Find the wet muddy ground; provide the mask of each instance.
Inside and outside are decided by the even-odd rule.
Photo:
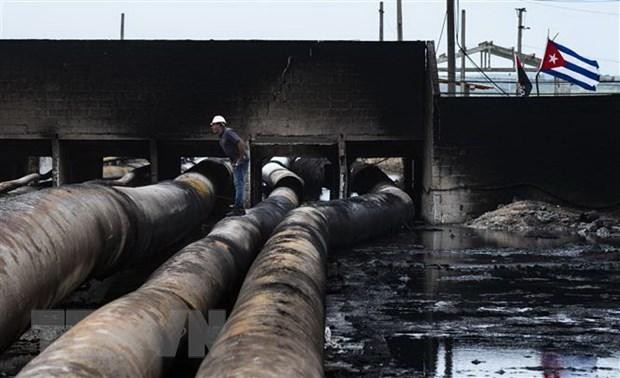
[[[443,227],[412,230],[350,249],[335,252],[329,257],[325,357],[327,377],[389,376],[494,377],[620,377],[620,249],[616,246],[573,238],[530,238],[503,232],[492,232],[456,227]]]

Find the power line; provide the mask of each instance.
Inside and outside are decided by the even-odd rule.
[[[438,37],[437,49],[439,49],[439,48],[443,34],[447,19],[447,11],[444,16],[444,18],[440,34],[439,39]]]
[[[533,1],[548,2],[562,2],[567,3],[565,2],[580,3],[605,3],[620,2],[620,0],[535,0]]]
[[[510,95],[506,92],[492,79],[476,64],[466,51],[460,44],[458,40],[459,36],[460,18],[459,20],[457,16],[456,34],[455,42],[461,52],[474,66],[493,86],[505,95],[508,96]],[[457,0],[456,9],[456,14],[458,15],[460,12],[460,2],[461,1]]]
[[[579,12],[595,14],[606,15],[611,16],[620,17],[620,13],[616,13],[599,11],[589,10],[577,8],[568,7],[556,5],[546,4],[549,0],[544,2],[537,0],[520,0],[532,4],[549,7]],[[614,2],[618,2],[619,0],[613,0]],[[591,2],[593,1],[588,1]]]

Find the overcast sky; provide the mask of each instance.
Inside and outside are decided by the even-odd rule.
[[[378,40],[379,1],[369,0],[348,1],[344,0],[229,1],[108,1],[0,0],[0,39],[118,39],[120,34],[120,14],[124,11],[126,19],[125,39],[282,39],[325,40]],[[481,0],[477,1],[459,0],[459,8],[467,11],[467,46],[472,47],[483,41],[492,41],[496,44],[507,47],[516,46],[517,32],[517,14],[515,8],[526,7],[525,25],[531,29],[524,31],[523,50],[527,53],[543,54],[548,32],[560,43],[589,58],[598,60],[602,74],[620,74],[620,0],[583,0],[561,1],[537,0]],[[404,40],[439,40],[444,20],[446,0],[403,0]],[[384,2],[385,14],[385,40],[396,40],[396,0],[388,0]],[[445,30],[437,53],[445,52]]]

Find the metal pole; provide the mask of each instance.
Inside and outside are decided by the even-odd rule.
[[[447,33],[448,55],[448,95],[452,96],[456,93],[455,72],[455,39],[454,0],[447,0]]]
[[[397,38],[398,42],[403,40],[402,17],[402,0],[397,0]]]
[[[380,2],[379,15],[379,40],[382,41],[384,40],[384,9],[383,5],[384,5],[383,1]]]
[[[120,39],[123,40],[124,40],[124,30],[125,18],[125,14],[123,13],[121,13],[121,20],[120,35]]]
[[[523,25],[523,12],[526,12],[526,8],[517,8],[518,16],[518,31],[517,48],[517,52],[519,57],[521,58],[522,50],[522,32],[525,28]]]
[[[461,51],[461,87],[463,95],[465,96],[469,95],[469,88],[466,82],[465,72],[466,72],[466,29],[466,12],[463,8],[462,12],[461,29],[461,45],[460,43]]]

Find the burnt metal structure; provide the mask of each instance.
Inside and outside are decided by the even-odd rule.
[[[31,310],[46,308],[62,300],[90,276],[104,276],[122,265],[147,258],[176,242],[206,219],[214,205],[216,190],[228,190],[230,186],[230,167],[210,163],[209,169],[220,172],[216,177],[229,176],[227,181],[215,180],[194,172],[183,174],[173,181],[139,188],[123,188],[81,184],[48,189],[23,195],[13,200],[0,203],[0,351],[7,347],[29,325]]]
[[[377,173],[377,167],[367,167],[354,177],[353,184],[362,187],[372,187],[371,193],[349,199],[318,203],[293,210],[275,230],[249,271],[230,317],[198,371],[197,377],[247,376],[268,377],[323,377],[324,307],[326,272],[326,260],[329,249],[344,246],[377,236],[394,229],[413,218],[414,212],[413,201],[405,192],[394,186],[388,178]],[[362,178],[380,178],[371,185]]]
[[[267,199],[248,211],[246,216],[225,218],[216,224],[208,236],[185,247],[157,270],[141,288],[103,307],[89,316],[66,333],[26,366],[20,373],[19,377],[76,375],[83,376],[113,376],[154,377],[162,375],[165,355],[175,354],[177,345],[184,328],[187,314],[191,311],[199,311],[204,315],[220,303],[227,293],[233,295],[260,248],[276,226],[290,210],[297,206],[299,195],[296,191],[303,187],[303,182],[291,174],[287,174],[280,168],[266,167],[266,176],[274,181],[269,182],[275,187]]]

